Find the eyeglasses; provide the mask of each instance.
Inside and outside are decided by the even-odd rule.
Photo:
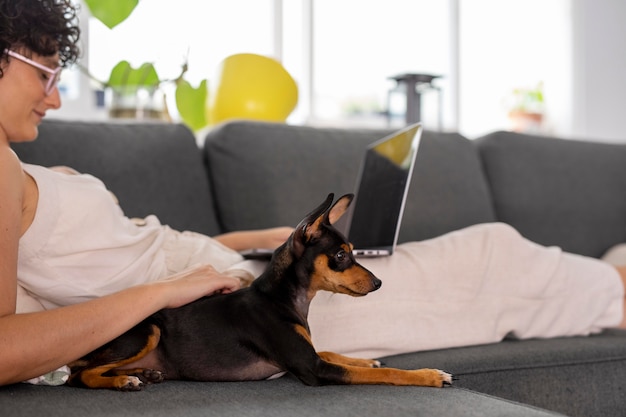
[[[45,94],[50,95],[56,86],[60,78],[62,67],[57,67],[56,69],[52,69],[39,63],[11,50],[6,49],[3,51],[10,56],[22,61],[47,73],[50,74],[45,83]]]

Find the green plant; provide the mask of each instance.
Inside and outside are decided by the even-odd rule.
[[[196,89],[183,77],[187,71],[187,63],[183,63],[180,75],[174,79],[160,79],[152,63],[144,63],[138,68],[133,68],[127,61],[123,60],[113,67],[108,81],[104,82],[100,81],[103,87],[129,91],[133,89],[148,88],[156,88],[165,83],[171,82],[175,83],[175,102],[182,121],[193,131],[198,131],[208,124],[206,107],[207,91],[207,81],[203,80]],[[139,0],[84,0],[92,16],[100,21],[111,30],[129,17],[137,5]]]
[[[545,104],[544,102],[543,87],[543,83],[539,82],[535,88],[518,88],[513,90],[512,97],[511,112],[530,113],[535,113],[539,114],[543,113]]]
[[[84,0],[92,15],[104,24],[111,29],[113,28],[128,18],[137,5],[139,0]]]

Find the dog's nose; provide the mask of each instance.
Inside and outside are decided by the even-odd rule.
[[[378,290],[382,285],[382,281],[379,279],[375,277],[373,277],[372,281],[373,289],[374,287],[373,291]]]

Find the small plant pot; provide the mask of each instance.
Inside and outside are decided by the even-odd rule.
[[[105,91],[105,102],[109,113],[109,117],[119,119],[158,120],[170,121],[163,92],[158,88],[151,88],[128,86],[121,88],[107,88]]]
[[[512,130],[516,132],[533,133],[540,133],[543,121],[543,114],[539,113],[519,111],[511,111],[508,115],[511,125]]]

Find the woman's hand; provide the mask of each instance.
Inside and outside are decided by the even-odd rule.
[[[220,273],[209,264],[191,268],[176,274],[163,281],[155,282],[154,285],[160,285],[167,286],[166,293],[170,298],[166,303],[166,308],[174,308],[182,306],[202,297],[220,293],[224,294],[233,292],[237,290],[241,287],[241,281],[237,278]]]
[[[217,241],[234,250],[239,251],[256,248],[274,249],[283,244],[290,236],[294,229],[291,227],[278,227],[274,228],[248,231],[240,231],[223,234],[215,237]]]

